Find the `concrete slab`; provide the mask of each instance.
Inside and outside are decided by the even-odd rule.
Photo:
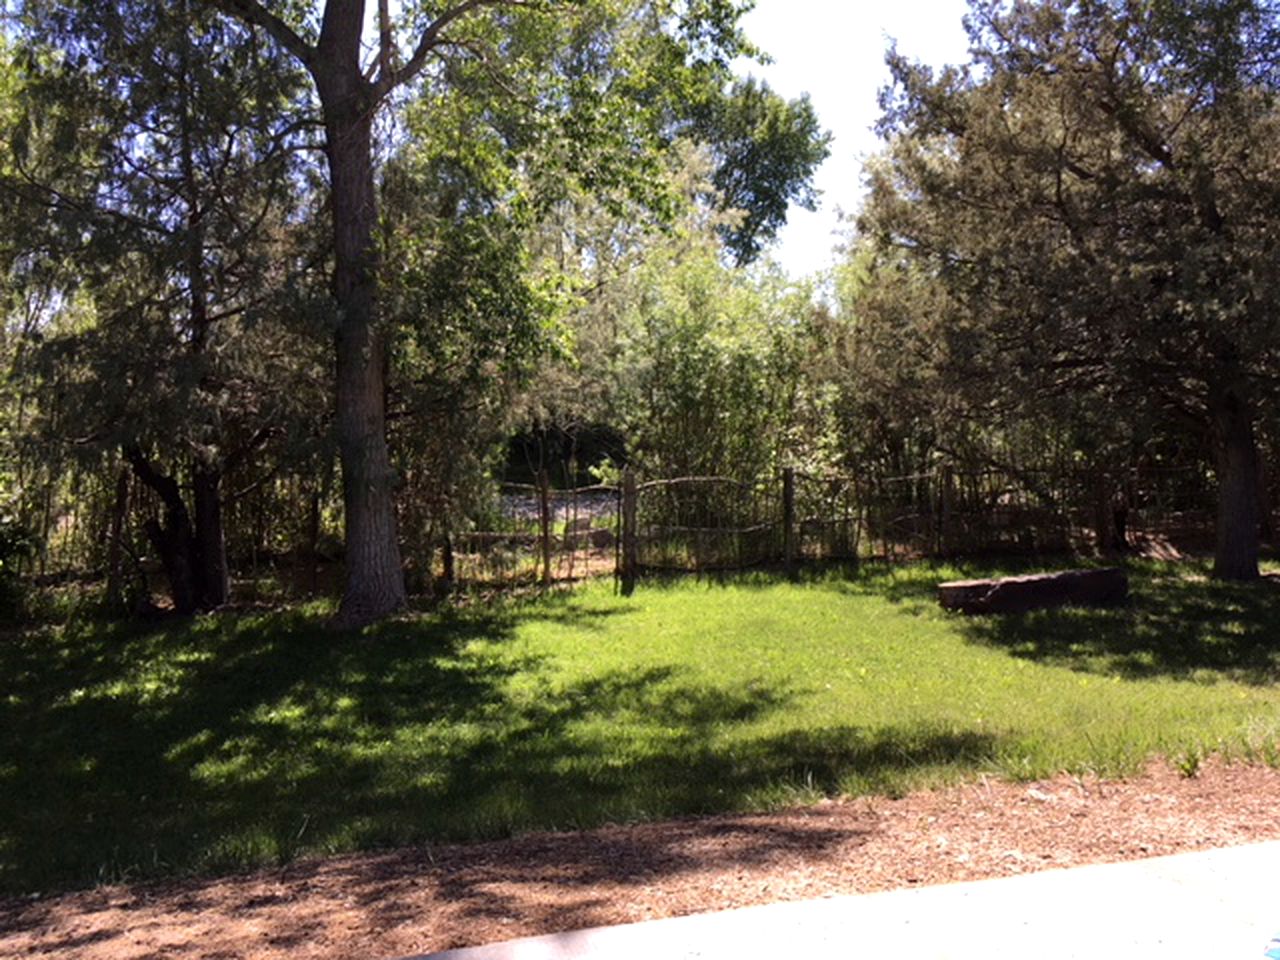
[[[725,912],[557,934],[438,953],[417,960],[725,960],[800,958],[840,956],[862,960],[885,957],[930,960],[989,960],[993,958],[1167,960],[1261,960],[1272,936],[1280,931],[1280,841],[1113,865],[1095,865],[1010,878],[747,908]]]

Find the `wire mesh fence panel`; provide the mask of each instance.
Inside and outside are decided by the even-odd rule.
[[[617,548],[620,524],[619,515],[619,490],[610,485],[595,485],[586,487],[552,491],[549,500],[553,579],[571,580],[590,575],[614,572],[617,562]]]
[[[539,489],[536,485],[508,484],[501,487],[497,496],[490,501],[486,508],[471,515],[463,529],[455,529],[450,536],[451,555],[454,577],[461,583],[481,583],[535,580],[540,571],[539,537]]]
[[[548,583],[617,573],[625,583],[640,571],[698,572],[869,558],[902,561],[933,556],[1063,552],[1100,543],[1095,532],[1102,511],[1127,510],[1130,537],[1135,543],[1150,530],[1211,531],[1212,478],[1201,472],[1179,469],[1122,472],[1100,485],[1096,471],[961,470],[945,467],[906,476],[811,474],[793,470],[753,480],[714,476],[659,479],[634,484],[633,519],[627,528],[624,488],[602,485],[558,490],[546,483],[503,485],[487,507],[450,536],[452,568],[458,582],[482,584]],[[627,529],[632,530],[631,565],[627,564]]]
[[[865,517],[867,549],[869,555],[891,559],[927,555],[936,551],[938,538],[937,521],[938,504],[932,474],[919,474],[906,476],[882,478],[875,475],[861,479],[859,493]]]
[[[780,492],[777,483],[754,483],[719,477],[692,477],[645,482],[637,487],[636,542],[638,566],[643,569],[703,571],[736,569],[775,563],[782,558],[782,535]]]
[[[1195,547],[1203,547],[1212,542],[1216,519],[1217,481],[1209,470],[1196,467],[1157,467],[1142,465],[1127,474],[1115,492],[1112,509],[1117,523],[1126,536],[1140,540],[1153,539]]]
[[[473,518],[470,530],[454,533],[452,543],[455,577],[464,582],[496,583],[516,581],[573,579],[593,573],[612,572],[615,566],[618,523],[618,499],[615,487],[600,485],[557,491],[544,484],[505,484],[489,510]]]
[[[857,560],[863,546],[864,506],[854,477],[842,475],[817,475],[796,471],[794,475],[794,492],[795,556],[799,561]]]
[[[866,553],[889,559],[939,555],[945,556],[994,552],[1044,552],[1067,549],[1073,540],[1073,518],[1063,506],[1071,502],[1071,493],[1046,474],[994,470],[964,471],[947,468],[901,477],[868,477],[859,486],[860,505],[866,519]]]
[[[937,553],[950,555],[1002,552],[1052,552],[1066,550],[1072,541],[1072,520],[1062,506],[1072,501],[1072,495],[1052,476],[1043,472],[987,470],[963,473],[945,470],[936,475],[938,508]]]

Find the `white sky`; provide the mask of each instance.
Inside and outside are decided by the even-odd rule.
[[[889,79],[883,56],[891,40],[910,58],[936,65],[967,60],[967,41],[960,22],[968,7],[963,0],[759,0],[755,9],[743,20],[748,36],[775,60],[771,65],[750,65],[742,70],[764,78],[778,93],[791,98],[808,91],[823,127],[834,134],[829,158],[819,169],[814,181],[822,193],[819,210],[814,214],[793,207],[771,253],[793,277],[804,276],[831,265],[840,227],[838,210],[855,213],[863,191],[861,171],[862,159],[877,150],[878,142],[872,128],[878,116],[877,92]]]

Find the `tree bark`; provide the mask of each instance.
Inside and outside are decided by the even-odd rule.
[[[376,102],[371,86],[359,73],[359,32],[356,28],[350,50],[336,32],[326,47],[326,36],[322,34],[319,59],[313,72],[319,89],[326,128],[335,252],[334,294],[339,310],[336,338],[336,422],[343,481],[345,517],[345,590],[335,623],[340,626],[357,626],[372,622],[404,605],[406,594],[394,513],[394,477],[386,437],[385,393],[387,360],[384,334],[378,324],[375,232],[377,213],[372,157],[372,124]]]
[[[1266,465],[1268,456],[1263,452],[1258,458],[1259,469],[1258,474],[1259,507],[1260,513],[1259,531],[1261,541],[1268,544],[1274,544],[1276,540],[1276,532],[1273,514],[1273,506],[1271,493],[1269,472]]]
[[[346,585],[335,625],[357,626],[376,620],[406,603],[406,592],[394,515],[394,479],[385,433],[386,346],[378,315],[375,231],[377,212],[372,156],[372,124],[380,100],[421,72],[448,26],[483,4],[481,0],[461,0],[438,13],[420,33],[412,55],[397,68],[391,31],[382,30],[379,40],[379,69],[366,76],[361,67],[362,35],[365,24],[365,0],[325,0],[319,34],[314,44],[308,43],[279,16],[257,0],[214,0],[217,6],[243,22],[264,29],[309,71],[319,96],[326,134],[334,240],[334,295],[339,311],[336,334],[337,428],[345,505]]]
[[[1113,522],[1112,504],[1113,500],[1111,486],[1104,467],[1095,467],[1094,478],[1094,502],[1096,547],[1098,552],[1105,555],[1115,552],[1117,548],[1116,533]]]
[[[973,614],[1020,612],[1066,605],[1107,605],[1123,602],[1128,596],[1128,576],[1121,568],[1104,568],[1060,571],[1051,573],[1002,578],[944,582],[938,585],[938,600],[943,608]]]
[[[1215,554],[1213,576],[1225,580],[1252,580],[1258,578],[1259,524],[1258,458],[1251,413],[1247,400],[1235,390],[1227,389],[1215,397],[1211,405],[1218,465],[1219,496]]]
[[[446,530],[441,540],[441,554],[442,572],[437,591],[439,596],[446,596],[452,592],[455,581],[456,571],[455,556],[450,533]]]
[[[144,530],[158,554],[165,573],[174,610],[181,614],[189,614],[198,610],[200,600],[193,561],[195,540],[190,514],[182,498],[178,483],[174,478],[158,472],[139,448],[130,446],[125,449],[125,455],[138,478],[158,495],[164,506],[164,522],[151,519],[144,524]]]

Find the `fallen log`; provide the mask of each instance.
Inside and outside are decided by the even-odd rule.
[[[938,585],[938,599],[943,608],[972,614],[1018,612],[1067,605],[1107,605],[1124,601],[1128,594],[1127,574],[1120,568],[1102,568],[1061,571],[1050,573],[1005,578],[946,582]]]

